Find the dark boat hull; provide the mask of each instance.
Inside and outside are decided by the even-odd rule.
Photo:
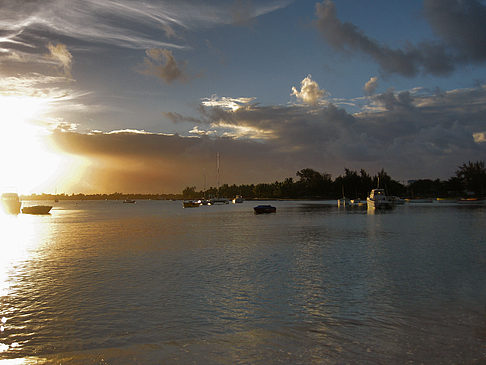
[[[34,206],[26,207],[22,208],[22,213],[25,214],[49,214],[49,213],[52,208],[52,206],[43,206],[37,205],[39,206]]]
[[[275,207],[268,205],[262,205],[254,207],[254,210],[255,214],[261,214],[272,213],[276,213],[276,207]]]

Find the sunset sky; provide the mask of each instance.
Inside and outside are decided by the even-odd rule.
[[[347,169],[365,169],[372,174],[383,168],[394,178],[401,181],[420,178],[450,178],[461,163],[486,159],[486,2],[478,0],[426,0],[422,1],[356,0],[313,1],[303,0],[151,0],[143,1],[119,0],[0,0],[0,50],[1,190],[15,189],[21,192],[111,193],[117,192],[165,193],[180,192],[185,186],[216,186],[216,153],[221,154],[221,183],[234,184],[272,182],[294,176],[299,169],[310,168],[337,176]]]

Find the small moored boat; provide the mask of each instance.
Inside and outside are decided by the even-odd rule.
[[[136,201],[132,199],[126,199],[122,202],[125,203],[136,203]]]
[[[259,205],[255,207],[254,206],[254,210],[255,214],[274,213],[276,213],[276,207],[274,207],[270,205]]]
[[[367,202],[358,198],[356,199],[351,199],[349,203],[350,206],[353,207],[363,207],[367,205]]]
[[[201,206],[201,203],[199,201],[195,201],[191,200],[192,201],[183,201],[183,207],[186,208],[193,208]]]
[[[36,206],[32,206],[24,207],[22,209],[22,213],[25,214],[49,214],[49,213],[52,208],[52,206],[38,205],[34,205]]]
[[[350,205],[350,200],[348,198],[344,197],[343,197],[337,200],[337,206],[340,207],[345,207]]]
[[[482,199],[474,198],[462,198],[456,201],[459,204],[469,205],[473,205],[484,204],[486,201],[486,200]]]
[[[224,204],[229,204],[229,200],[225,198],[214,198],[210,200],[211,205]]]
[[[243,203],[244,200],[242,196],[238,195],[236,195],[235,198],[232,199],[232,203],[236,204],[239,203]]]

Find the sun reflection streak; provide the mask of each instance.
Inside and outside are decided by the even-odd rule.
[[[4,299],[11,295],[15,295],[15,290],[21,290],[22,282],[22,277],[26,274],[32,274],[27,271],[25,263],[32,260],[36,260],[42,246],[47,241],[47,237],[51,228],[50,224],[46,224],[45,219],[51,217],[42,217],[21,215],[10,215],[1,211],[0,216],[0,324],[0,336],[8,328],[9,321],[15,314],[17,309],[6,305],[9,301]],[[21,348],[21,344],[14,342],[9,343],[4,339],[0,343],[0,354]],[[18,362],[5,362],[8,364],[25,364],[30,363],[26,358]],[[0,364],[6,363],[0,360]]]

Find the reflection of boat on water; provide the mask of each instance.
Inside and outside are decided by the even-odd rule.
[[[239,203],[243,203],[244,199],[241,197],[243,196],[237,195],[236,194],[235,198],[233,198],[232,202],[235,204]]]
[[[367,204],[369,208],[378,209],[388,209],[393,207],[393,201],[385,194],[385,190],[383,189],[373,189],[367,199]]]
[[[254,210],[255,214],[274,213],[276,213],[276,207],[274,207],[270,205],[259,205],[255,207],[254,206]]]
[[[126,199],[122,202],[125,203],[136,203],[136,201],[132,199]]]
[[[183,207],[186,208],[193,208],[201,206],[201,203],[199,201],[195,201],[191,200],[189,201],[183,201]]]
[[[22,209],[22,213],[25,214],[49,214],[49,213],[52,208],[52,206],[38,205],[34,205],[36,206],[32,206],[24,207]]]
[[[21,202],[17,193],[3,193],[1,197],[2,205],[4,210],[9,214],[20,214]]]

